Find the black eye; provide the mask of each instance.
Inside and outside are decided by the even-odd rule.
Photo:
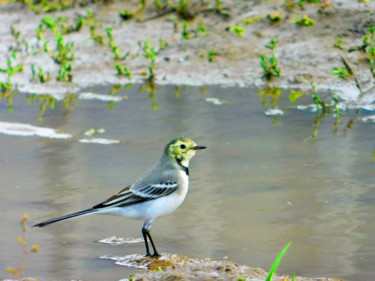
[[[183,144],[181,144],[180,147],[181,149],[185,149],[187,147]]]

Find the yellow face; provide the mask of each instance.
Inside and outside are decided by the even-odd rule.
[[[188,161],[194,156],[196,151],[202,149],[207,148],[203,146],[197,146],[197,144],[193,141],[187,138],[183,137],[179,137],[169,142],[166,148],[170,157],[174,158],[178,161],[182,163],[187,162],[188,165]]]

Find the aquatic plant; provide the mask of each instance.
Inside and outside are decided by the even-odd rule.
[[[305,15],[301,18],[295,18],[292,22],[296,24],[297,25],[303,27],[301,26],[307,27],[315,25],[315,21],[306,15]]]
[[[29,253],[35,253],[39,252],[40,248],[38,244],[33,244],[30,248],[28,245],[28,234],[27,236],[28,228],[28,222],[29,216],[26,212],[22,218],[20,222],[22,227],[22,235],[16,238],[17,242],[21,245],[23,249],[23,253],[21,257],[20,262],[18,266],[14,268],[13,267],[9,267],[6,269],[8,273],[12,274],[12,275],[18,279],[23,279],[26,265],[26,259]]]
[[[372,74],[373,78],[375,78],[375,25],[368,27],[368,34],[365,34],[362,38],[362,44],[359,46],[354,47],[349,49],[348,52],[360,51],[366,54],[367,55],[367,59],[370,65],[370,70]]]
[[[273,38],[268,45],[265,45],[265,47],[271,50],[271,56],[269,57],[263,54],[260,55],[260,64],[263,69],[263,73],[262,78],[266,79],[268,81],[272,80],[274,76],[275,77],[280,77],[282,71],[281,70],[278,66],[278,61],[276,53],[276,48],[278,44],[278,40]]]
[[[315,83],[311,83],[312,91],[312,97],[313,101],[316,106],[318,115],[319,114],[326,114],[332,112],[336,117],[340,117],[341,115],[341,111],[339,107],[338,108],[339,101],[337,97],[335,96],[331,96],[331,101],[334,103],[329,103],[322,99],[319,94],[316,90],[316,86]]]
[[[291,242],[290,242],[285,246],[284,247],[276,258],[265,280],[266,281],[271,281],[273,276],[275,273],[279,265],[279,264],[286,253],[288,249],[291,245]]]
[[[304,93],[296,91],[291,90],[289,94],[289,100],[291,103],[295,103],[298,99],[304,96]]]

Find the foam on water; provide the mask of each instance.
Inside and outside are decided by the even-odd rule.
[[[110,236],[112,237],[105,238],[98,241],[98,242],[107,244],[116,245],[129,244],[142,243],[144,242],[143,238],[123,238],[115,236]]]
[[[18,123],[0,122],[0,133],[8,135],[17,136],[25,136],[23,137],[32,136],[37,136],[46,138],[59,139],[68,139],[72,138],[72,135],[68,133],[62,133],[57,131],[57,130],[50,128],[33,126],[28,124]]]

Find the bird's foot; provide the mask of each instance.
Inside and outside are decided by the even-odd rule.
[[[157,258],[161,256],[157,251],[156,253],[155,253],[151,255],[150,253],[146,253],[145,257],[148,258]]]

